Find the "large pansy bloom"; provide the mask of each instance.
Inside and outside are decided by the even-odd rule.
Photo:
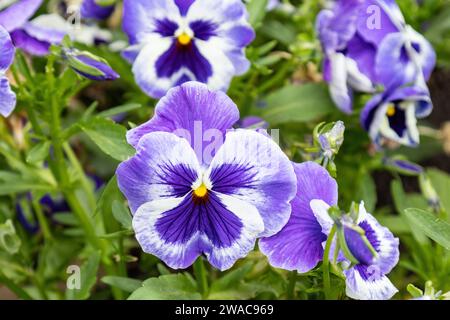
[[[214,90],[226,90],[233,76],[245,73],[250,65],[245,56],[244,49],[254,38],[254,32],[247,20],[247,14],[245,6],[241,0],[124,0],[124,7],[123,28],[129,38],[131,45],[124,53],[124,57],[133,63],[133,70],[137,83],[146,93],[155,98],[162,97],[170,88],[188,81],[198,81],[206,84]]]
[[[366,212],[363,201],[359,206],[356,221],[344,217],[340,222],[340,228],[343,228],[343,235],[346,244],[352,257],[357,262],[350,265],[350,262],[344,258],[344,264],[346,263],[350,266],[343,271],[346,278],[346,295],[354,299],[365,300],[384,300],[392,298],[398,291],[386,275],[395,267],[399,260],[399,240],[393,235],[389,229],[380,225],[376,219],[370,214]],[[328,213],[330,206],[321,199],[312,200],[310,205],[322,229],[322,233],[328,236],[330,233],[334,222]],[[366,240],[370,243],[371,249],[367,244],[360,233],[362,231]]]
[[[231,126],[239,120],[239,113],[235,104],[222,92],[209,90],[206,85],[195,82],[189,82],[170,90],[157,106],[153,119],[130,133],[127,138],[137,151],[136,155],[121,164],[117,171],[119,187],[126,197],[133,213],[133,226],[138,241],[145,252],[156,255],[172,268],[187,268],[203,253],[214,267],[224,270],[232,266],[236,260],[243,257],[253,248],[258,237],[272,235],[279,231],[288,220],[291,212],[290,202],[296,191],[295,177],[291,163],[278,146],[266,136],[251,130],[238,129],[230,130]],[[224,139],[207,162],[202,156],[211,146],[205,142],[220,138]],[[185,134],[195,138],[190,141]],[[201,124],[200,142],[198,131]]]
[[[436,56],[429,42],[421,35],[405,24],[403,16],[394,0],[338,0],[332,8],[321,11],[317,19],[317,31],[325,53],[324,68],[324,78],[329,83],[331,96],[339,108],[348,114],[353,110],[353,92],[373,93],[376,85],[390,88],[416,82],[418,78],[422,82],[429,78],[436,61]],[[387,71],[395,70],[395,76],[391,71],[387,77]]]
[[[14,109],[16,104],[16,95],[11,89],[9,81],[6,76],[6,72],[9,68],[12,63],[14,58],[15,50],[13,45],[9,34],[4,28],[0,26],[0,114],[5,117],[9,116]]]
[[[417,118],[423,118],[429,115],[432,109],[432,104],[429,95],[428,89],[422,86],[414,86],[410,87],[402,87],[391,90],[375,95],[366,105],[361,114],[361,121],[364,128],[368,131],[371,138],[377,146],[381,146],[385,140],[394,141],[401,144],[409,146],[417,146],[419,143],[419,132],[417,126]]]

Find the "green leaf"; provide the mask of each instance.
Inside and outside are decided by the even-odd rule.
[[[142,286],[142,281],[130,278],[115,276],[105,276],[100,280],[104,283],[109,285],[120,289],[126,292],[132,292],[136,290]]]
[[[185,274],[172,274],[170,275],[164,275],[157,278],[151,278],[145,281],[142,287],[133,292],[128,299],[131,300],[201,300],[201,295],[197,291],[197,286],[196,282]]]
[[[120,114],[135,110],[141,108],[142,106],[141,104],[133,103],[128,103],[130,104],[126,104],[112,108],[109,109],[105,111],[101,112],[96,115],[99,117],[103,117],[105,118],[114,116]]]
[[[80,124],[80,127],[101,150],[113,158],[120,161],[124,161],[131,157],[135,154],[135,150],[126,142],[126,128],[108,119],[96,117],[85,123]]]
[[[265,16],[267,12],[266,8],[269,0],[249,0],[251,1],[247,4],[247,8],[249,15],[249,21],[250,23],[255,29],[259,27],[264,19]]]
[[[237,269],[230,272],[213,283],[211,287],[208,299],[218,300],[243,299],[250,299],[255,297],[257,293],[261,290],[262,286],[258,283],[246,283],[243,278],[252,270],[254,263],[250,262]]]
[[[405,213],[408,218],[414,225],[425,233],[425,234],[436,242],[444,247],[448,250],[450,250],[450,224],[438,218],[433,214],[423,210],[419,209],[406,209]]]
[[[394,180],[391,184],[391,193],[393,197],[395,207],[397,211],[403,219],[407,219],[405,214],[405,210],[410,207],[414,207],[426,209],[428,206],[426,200],[418,194],[408,195],[404,192],[403,187],[400,181]],[[423,244],[430,244],[429,240],[422,231],[415,228],[409,223],[409,219],[404,222],[408,222],[408,227],[414,237],[418,243]]]
[[[79,289],[67,289],[66,294],[68,300],[85,300],[89,298],[90,292],[96,283],[97,281],[97,274],[99,266],[100,260],[100,252],[95,252],[89,256],[88,260],[83,264],[80,270],[80,277],[81,277]]]
[[[115,219],[122,224],[122,226],[126,229],[131,229],[132,227],[132,220],[130,212],[126,205],[123,202],[115,200],[112,204],[112,212]]]
[[[29,163],[36,163],[42,161],[48,156],[51,144],[50,141],[43,141],[33,147],[29,152],[27,156],[26,161]]]
[[[287,86],[269,95],[266,99],[267,107],[262,110],[261,115],[265,120],[274,125],[291,122],[306,122],[314,120],[327,114],[333,111],[335,107],[329,96],[327,86],[323,84],[307,84],[302,86],[294,85]]]
[[[41,191],[45,193],[48,193],[54,191],[54,187],[49,185],[32,182],[22,181],[18,181],[13,184],[9,182],[4,184],[0,184],[0,196],[13,194],[18,193],[22,193],[29,192],[31,189],[35,192]]]

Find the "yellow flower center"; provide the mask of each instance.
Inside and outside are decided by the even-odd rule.
[[[178,36],[178,41],[181,45],[185,46],[189,44],[190,44],[191,40],[192,40],[190,36],[187,34],[183,32],[182,34]]]
[[[208,191],[208,190],[204,184],[202,183],[198,188],[194,190],[194,195],[199,198],[202,198],[206,196]]]
[[[390,117],[394,116],[396,112],[395,105],[393,104],[389,104],[389,105],[386,112],[387,116]]]

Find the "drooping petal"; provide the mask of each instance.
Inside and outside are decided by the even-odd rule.
[[[356,78],[361,78],[366,77],[374,84],[377,80],[375,69],[375,60],[377,52],[377,48],[371,43],[366,41],[357,34],[348,42],[346,55],[349,59],[355,62],[358,68],[356,68],[361,75]],[[359,91],[364,92],[370,92],[373,86],[370,82],[369,85],[365,85],[364,87],[360,88],[353,84],[354,88]],[[362,80],[366,83],[369,82],[366,80]]]
[[[12,63],[14,58],[15,50],[9,34],[4,28],[0,26],[0,74],[5,72],[10,66]]]
[[[261,251],[268,257],[271,265],[288,270],[296,270],[299,272],[306,272],[314,268],[323,256],[323,248],[322,244],[327,237],[322,230],[321,225],[316,218],[309,203],[315,200],[320,201],[329,207],[337,204],[337,186],[336,182],[328,173],[324,168],[313,162],[307,162],[300,164],[294,164],[295,173],[297,178],[297,194],[292,203],[292,213],[288,222],[279,233],[271,237],[261,239],[259,243]],[[334,223],[325,210],[324,220],[329,224],[329,230]]]
[[[254,247],[256,236],[263,230],[264,226],[256,208],[245,202],[223,195],[210,192],[206,201],[196,203],[189,194],[183,198],[159,200],[147,203],[141,206],[136,213],[133,220],[133,226],[136,232],[136,236],[144,251],[156,255],[172,268],[185,268],[191,265],[201,253],[206,255],[211,264],[221,270],[225,270],[231,267],[237,259],[244,257]]]
[[[353,91],[349,88],[348,84],[347,59],[343,54],[339,53],[333,53],[329,58],[330,74],[331,80],[330,78],[329,88],[330,94],[334,102],[335,102],[339,109],[346,113],[351,113],[353,105]]]
[[[295,175],[291,163],[276,143],[264,135],[250,130],[237,129],[236,131],[228,132],[223,145],[214,157],[209,168],[205,174],[211,182],[214,191],[229,195],[251,204],[256,207],[264,222],[265,230],[259,236],[270,236],[278,232],[287,222],[291,213],[291,207],[290,202],[295,195],[296,187]]]
[[[31,18],[43,2],[42,0],[18,0],[0,12],[0,26],[3,26],[9,33],[20,27],[30,18]]]
[[[16,104],[16,95],[11,89],[8,79],[4,76],[3,76],[1,77],[0,78],[0,114],[5,117],[8,117],[14,109]]]
[[[129,143],[136,147],[141,137],[150,132],[162,131],[175,133],[188,139],[190,144],[195,151],[199,160],[205,160],[204,153],[205,148],[212,143],[216,146],[216,150],[220,147],[225,136],[226,130],[230,129],[239,119],[239,111],[237,107],[225,93],[218,91],[210,91],[206,85],[196,82],[188,82],[178,87],[171,89],[164,98],[160,100],[155,109],[155,115],[150,121],[128,132],[127,137]],[[222,141],[211,141],[213,138]],[[213,153],[206,156],[213,156]]]
[[[128,200],[131,209],[133,213],[143,204],[159,199],[175,197],[183,197],[192,190],[192,185],[197,179],[199,175],[200,166],[194,152],[187,141],[171,133],[163,132],[156,132],[147,135],[141,139],[138,146],[136,155],[124,162],[120,164],[117,170],[118,184],[120,189]]]
[[[344,271],[346,278],[346,295],[353,299],[364,300],[384,300],[391,299],[398,291],[389,279],[376,268],[372,266],[367,267],[360,265],[356,266]]]

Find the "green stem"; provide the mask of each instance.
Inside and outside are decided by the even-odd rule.
[[[196,261],[193,266],[196,279],[198,284],[198,288],[202,295],[203,299],[206,299],[208,295],[208,283],[205,265],[202,257],[199,257]]]
[[[295,270],[293,271],[291,271],[289,275],[289,280],[287,290],[287,297],[290,301],[291,300],[295,298],[295,289],[297,278],[297,271]]]
[[[328,301],[332,299],[331,290],[330,271],[329,268],[329,258],[331,247],[334,237],[336,233],[336,225],[333,225],[327,240],[324,251],[322,270],[323,268],[323,281],[325,297]]]

